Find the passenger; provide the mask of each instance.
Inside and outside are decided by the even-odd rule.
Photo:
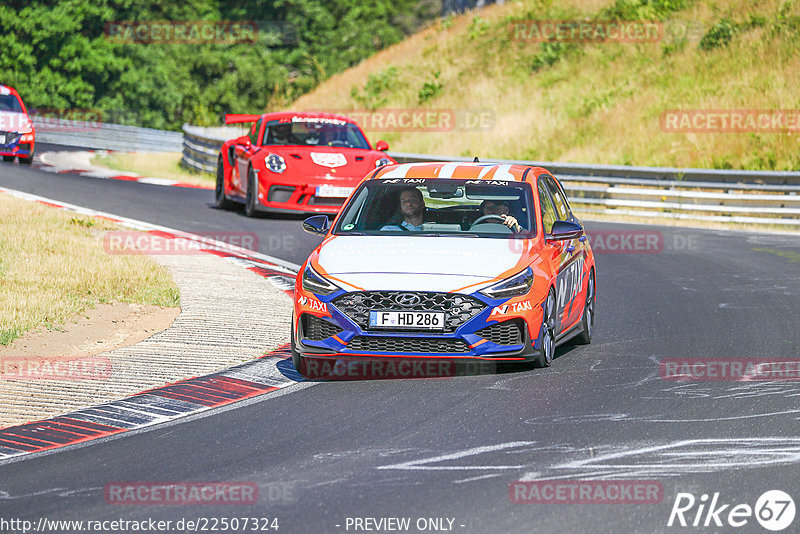
[[[399,225],[393,224],[383,226],[380,231],[421,231],[423,227],[425,208],[424,198],[421,191],[415,187],[407,187],[402,190],[399,197],[400,209],[403,219]]]

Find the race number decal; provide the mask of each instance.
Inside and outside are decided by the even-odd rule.
[[[573,303],[575,298],[581,290],[583,283],[583,272],[584,258],[580,257],[565,267],[557,276],[557,310],[559,318],[567,305]]]

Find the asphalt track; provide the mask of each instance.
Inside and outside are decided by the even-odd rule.
[[[450,518],[454,532],[765,532],[753,516],[739,529],[727,524],[729,510],[738,503],[754,506],[765,490],[785,490],[800,507],[800,381],[672,381],[659,376],[659,362],[666,358],[800,359],[800,238],[678,228],[587,223],[590,232],[659,232],[661,250],[597,255],[598,321],[591,346],[561,348],[551,369],[504,369],[496,374],[429,380],[388,380],[309,383],[193,419],[0,465],[0,519],[125,520],[254,517],[278,518],[281,533],[354,532],[353,518],[411,518],[409,532],[434,531],[417,529],[418,518]],[[0,165],[0,185],[153,223],[194,232],[246,231],[258,233],[260,251],[299,264],[316,243],[301,232],[298,217],[248,219],[240,212],[224,212],[212,208],[213,192],[47,173],[8,164]],[[225,481],[253,482],[260,486],[258,504],[198,506],[107,505],[103,488],[110,482],[145,482]],[[582,481],[603,479],[657,481],[663,489],[662,502],[651,504],[532,504],[511,502],[508,486],[520,479]],[[699,503],[684,515],[691,526],[702,495],[718,493],[718,505],[730,505],[719,517],[723,524],[697,527],[666,527],[678,493],[692,493]],[[785,532],[800,530],[798,517]]]

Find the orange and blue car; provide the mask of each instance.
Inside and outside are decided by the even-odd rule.
[[[227,210],[236,202],[244,204],[246,215],[252,216],[259,212],[299,212],[336,214],[345,200],[366,174],[381,166],[396,163],[385,152],[389,146],[382,140],[372,147],[362,130],[353,120],[343,116],[325,113],[278,112],[258,115],[230,114],[226,116],[226,124],[252,123],[247,134],[224,143],[218,158],[215,195],[216,207]]]
[[[296,369],[309,377],[309,361],[340,358],[376,360],[428,358],[501,362],[533,362],[542,368],[552,365],[556,345],[568,341],[589,344],[595,319],[596,281],[595,260],[582,223],[573,214],[561,183],[545,168],[520,165],[439,162],[382,166],[370,173],[352,193],[332,223],[325,214],[308,218],[303,224],[305,230],[325,237],[299,270],[296,280],[291,332],[291,352]]]

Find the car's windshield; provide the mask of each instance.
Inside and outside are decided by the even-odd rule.
[[[23,109],[17,97],[13,94],[6,95],[0,95],[0,111],[13,112],[22,113]]]
[[[267,122],[262,141],[262,145],[295,145],[341,147],[347,148],[370,149],[369,144],[358,128],[354,125],[338,119],[315,117],[294,117],[289,121],[282,121],[276,120]]]
[[[512,181],[434,179],[390,179],[367,180],[357,191],[345,207],[334,231],[338,235],[364,234],[369,235],[420,236],[427,235],[483,237],[531,237],[535,232],[532,214],[531,190],[529,184]]]

